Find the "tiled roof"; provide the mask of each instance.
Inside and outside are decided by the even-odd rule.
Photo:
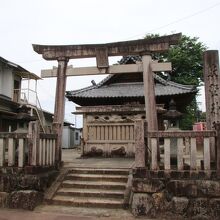
[[[143,61],[142,60],[141,56],[137,56],[127,55],[129,56],[125,56],[117,63],[122,64],[126,64],[130,62],[131,63],[135,63]]]
[[[71,91],[67,91],[66,96],[69,98],[75,98],[73,97],[82,98],[92,98],[123,97],[143,97],[144,95],[144,87],[143,82],[121,83],[115,83],[107,85],[103,85],[106,80],[110,78],[111,77],[107,77],[107,79],[106,78],[102,81],[99,84],[87,87],[79,90]],[[156,96],[166,96],[182,94],[191,93],[195,93],[196,91],[195,87],[194,86],[184,85],[179,84],[169,81],[164,80],[160,77],[156,75],[155,76],[156,81],[155,88],[155,92]]]
[[[116,83],[107,83],[116,75],[110,75],[105,78],[99,83],[82,89],[71,91],[66,91],[66,97],[70,99],[79,98],[101,98],[132,97],[144,97],[144,87],[143,82]],[[155,84],[155,92],[156,96],[170,96],[174,95],[196,93],[197,91],[195,87],[190,85],[184,85],[172,82],[172,81],[165,80],[158,75],[154,74]],[[125,56],[117,63],[124,64],[141,62],[141,56]]]

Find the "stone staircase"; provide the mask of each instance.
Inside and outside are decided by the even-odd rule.
[[[69,170],[64,174],[60,183],[56,185],[56,189],[50,199],[46,199],[49,204],[66,206],[77,207],[85,207],[108,208],[123,208],[126,202],[125,201],[126,188],[128,180],[129,170],[127,169],[106,169],[84,168],[75,168]]]

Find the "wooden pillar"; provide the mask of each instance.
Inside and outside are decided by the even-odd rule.
[[[217,175],[220,179],[220,123],[216,123],[216,126],[215,124],[217,134],[216,137],[216,149],[217,153],[216,151],[217,159],[216,157],[217,161],[216,159],[217,163],[216,161],[217,165]]]
[[[155,93],[154,78],[153,73],[151,68],[151,64],[152,60],[150,55],[145,55],[142,57],[143,67],[143,72],[144,90],[145,102],[146,118],[148,125],[148,130],[151,131],[157,131],[158,129],[157,113],[156,108]]]
[[[54,130],[57,135],[56,157],[56,162],[60,162],[61,160],[62,139],[62,134],[64,117],[65,105],[65,100],[66,80],[66,72],[68,61],[68,59],[64,57],[62,57],[58,59],[57,79],[56,91],[55,106],[54,117],[53,126]]]
[[[152,60],[151,55],[144,55],[143,57],[142,55],[143,71],[144,93],[145,101],[145,106],[147,125],[148,123],[147,131],[145,132],[152,131],[158,131],[158,127],[157,112],[156,107],[155,92],[154,77],[151,66]],[[159,141],[157,141],[157,151],[156,153],[158,161],[160,160],[159,147]],[[152,154],[150,153],[151,152],[146,152],[146,160],[149,161],[153,158],[149,158],[149,156]],[[147,143],[148,149],[148,151],[152,150],[151,149],[151,142],[149,138]]]
[[[25,142],[23,138],[22,138],[18,140],[18,167],[24,167],[25,163]]]
[[[144,121],[142,120],[137,120],[139,121],[135,121],[135,167],[138,168],[144,168],[146,166],[145,155],[145,141],[144,137],[145,133],[144,125]]]
[[[28,142],[30,143],[28,144],[29,150],[29,161],[30,165],[34,166],[39,165],[39,143],[40,139],[39,135],[40,131],[40,126],[39,121],[33,121],[29,123],[28,134],[29,138]]]
[[[13,138],[9,138],[8,141],[8,166],[13,166],[15,163],[15,140]]]
[[[203,68],[204,74],[205,89],[206,107],[206,115],[207,129],[210,130],[214,130],[215,128],[215,124],[219,122],[220,122],[220,81],[219,66],[219,62],[218,51],[216,50],[208,50],[210,51],[205,51],[203,55],[204,64]],[[212,138],[210,144],[211,156],[211,160],[214,161],[215,159],[215,154],[216,156],[215,149],[214,138]]]
[[[0,138],[0,167],[3,167],[5,162],[5,140],[2,138]]]
[[[86,148],[87,143],[88,139],[88,133],[87,118],[87,114],[83,114],[83,131],[81,143],[81,155],[83,156],[85,153],[87,149]],[[93,133],[93,138],[91,139],[95,140],[96,139],[96,135],[94,135],[94,132],[91,133]],[[94,128],[93,128],[93,131],[96,129]]]

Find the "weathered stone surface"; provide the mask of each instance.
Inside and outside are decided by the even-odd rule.
[[[38,205],[42,202],[43,198],[43,193],[37,192],[38,191],[28,190],[23,190],[21,191],[17,191],[13,192],[9,195],[8,202],[9,208],[20,208],[28,210],[32,210]]]
[[[217,218],[220,219],[220,198],[213,198],[215,199],[210,199],[209,206],[210,204],[210,212],[212,216]]]
[[[172,180],[167,184],[167,188],[169,192],[173,194],[174,196],[178,196],[197,197],[220,197],[220,181],[206,180]]]
[[[194,216],[191,218],[189,219],[194,220],[210,220],[210,216],[206,215],[198,215]]]
[[[173,197],[172,200],[172,212],[176,213],[177,214],[183,214],[186,210],[189,203],[189,200],[185,197]]]
[[[197,195],[197,186],[195,181],[188,181],[172,180],[174,181],[170,181],[167,185],[167,190],[175,196],[181,197],[184,196],[196,197]]]
[[[103,155],[103,150],[96,147],[91,147],[91,150],[85,153],[85,156],[94,157],[99,157]]]
[[[198,186],[199,195],[200,194],[205,196],[214,197],[220,197],[220,181],[203,180],[199,181],[196,181],[196,182]]]
[[[126,153],[125,147],[122,146],[122,147],[114,149],[111,151],[111,156],[116,156],[123,157],[127,154]]]
[[[44,191],[53,181],[56,177],[58,173],[58,171],[51,171],[49,172],[36,175],[33,175],[21,173],[16,173],[16,175],[11,173],[5,173],[0,175],[0,191],[9,192],[15,191],[18,190],[31,190]]]
[[[154,208],[156,212],[165,212],[169,210],[169,202],[168,202],[166,194],[163,192],[158,192],[160,193],[155,193],[152,195]]]
[[[132,214],[135,216],[147,215],[149,214],[151,209],[153,206],[153,200],[151,196],[146,193],[134,193],[132,203]]]
[[[8,203],[8,193],[4,192],[0,192],[0,207],[3,207],[1,208],[7,207]]]
[[[138,178],[134,178],[132,182],[132,191],[135,192],[140,192],[151,193],[155,193],[163,189],[164,187],[164,185],[162,181],[154,179],[146,179]]]
[[[208,212],[208,199],[204,198],[199,198],[195,199],[191,199],[189,203],[189,206],[187,210],[187,216],[189,216],[190,217],[199,215],[200,216],[206,216]]]

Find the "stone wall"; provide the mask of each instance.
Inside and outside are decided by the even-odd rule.
[[[161,218],[160,217],[171,219],[211,219],[219,219],[220,215],[220,180],[216,176],[216,172],[204,173],[206,172],[186,171],[180,172],[148,171],[144,169],[136,169],[133,174],[132,187],[132,201],[130,205],[132,213],[136,216],[147,215],[145,216]]]
[[[58,174],[58,171],[54,169],[39,170],[38,174],[28,173],[27,170],[14,168],[2,168],[0,171],[0,207],[17,208],[32,210],[39,204],[43,201],[44,192],[52,183],[55,179]]]

